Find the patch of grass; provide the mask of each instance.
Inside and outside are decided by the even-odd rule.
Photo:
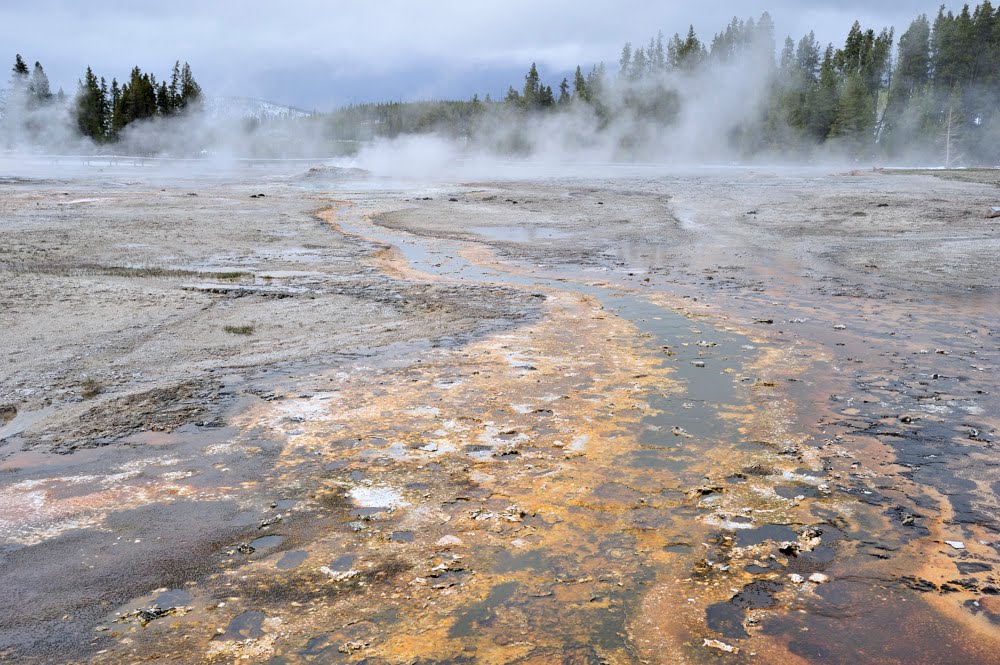
[[[232,326],[228,325],[223,328],[225,332],[238,335],[249,335],[253,334],[254,330],[254,326],[250,325]]]
[[[80,384],[81,395],[86,399],[91,399],[101,393],[103,389],[103,385],[98,381],[92,377],[86,377]]]

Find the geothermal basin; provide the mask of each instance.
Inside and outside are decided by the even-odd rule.
[[[0,177],[0,342],[0,583],[0,658],[14,662],[531,663],[907,663],[1000,662],[1000,461],[997,457],[1000,225],[984,216],[1000,195],[996,171],[862,172],[833,169],[606,167],[564,176],[392,180],[329,168],[180,174],[155,166],[86,166]]]

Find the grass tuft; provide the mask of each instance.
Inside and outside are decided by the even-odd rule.
[[[232,326],[228,325],[223,328],[225,332],[238,335],[249,335],[253,334],[254,330],[254,326],[250,325]]]
[[[86,399],[91,399],[101,393],[103,389],[103,385],[92,377],[87,377],[80,383],[81,395]]]

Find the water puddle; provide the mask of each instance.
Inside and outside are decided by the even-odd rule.
[[[280,546],[284,540],[283,536],[275,535],[269,535],[254,539],[248,544],[252,552],[263,552]]]
[[[506,242],[528,243],[569,238],[573,234],[553,227],[537,226],[516,227],[512,226],[474,226],[465,228],[464,231],[470,232],[490,240]]]
[[[297,567],[306,561],[308,557],[308,552],[301,550],[296,550],[284,554],[280,560],[276,563],[276,567],[281,570],[289,570]]]

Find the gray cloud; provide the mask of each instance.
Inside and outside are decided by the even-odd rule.
[[[515,83],[531,61],[538,61],[544,75],[560,77],[576,66],[602,61],[615,62],[625,40],[641,45],[658,30],[683,33],[692,22],[704,41],[723,28],[733,16],[758,16],[766,9],[775,19],[779,44],[786,34],[796,38],[814,29],[820,42],[840,43],[855,18],[870,27],[895,26],[899,34],[918,13],[935,14],[937,3],[924,0],[881,2],[848,0],[747,2],[727,0],[711,3],[652,2],[633,0],[577,2],[557,0],[541,3],[524,0],[484,0],[462,3],[433,1],[377,0],[365,2],[306,0],[228,0],[143,3],[132,0],[37,0],[4,7],[0,41],[11,53],[0,55],[11,60],[17,51],[31,61],[42,60],[53,82],[71,92],[88,63],[99,75],[124,77],[133,65],[165,74],[176,57],[190,62],[206,90],[214,94],[251,94],[311,109],[353,101],[449,96],[468,97],[474,92],[497,94],[508,83]]]

